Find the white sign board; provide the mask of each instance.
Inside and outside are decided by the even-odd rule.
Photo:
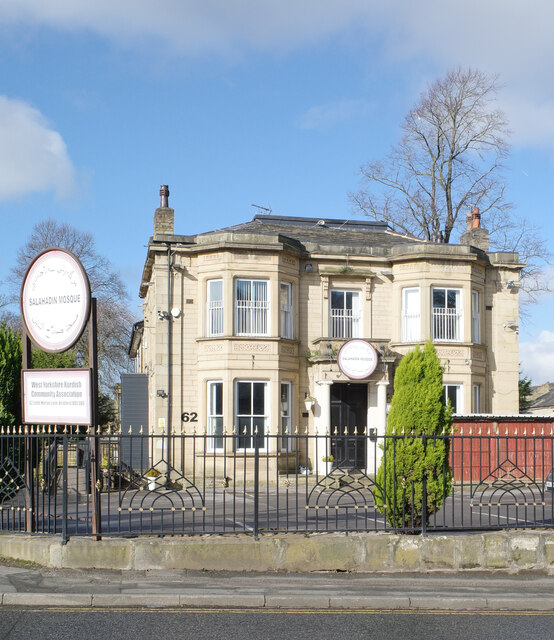
[[[338,365],[341,371],[348,377],[352,379],[364,379],[370,376],[374,371],[377,365],[378,359],[378,354],[371,344],[361,339],[352,339],[343,344],[339,351],[337,359]]]
[[[90,312],[90,286],[86,273],[78,259],[71,253],[63,249],[53,248],[43,252],[34,259],[28,269],[23,282],[21,294],[21,308],[23,320],[29,337],[42,350],[56,353],[64,351],[72,347],[80,337],[88,320]]]
[[[73,425],[91,425],[91,371],[87,369],[68,369],[40,370],[22,370],[23,414],[23,422],[34,424]]]

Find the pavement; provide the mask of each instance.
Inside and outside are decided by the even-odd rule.
[[[3,606],[52,607],[220,607],[226,608],[391,610],[554,611],[554,577],[531,574],[482,573],[368,574],[340,573],[250,573],[202,571],[121,571],[53,569],[5,561],[0,566],[0,611]]]

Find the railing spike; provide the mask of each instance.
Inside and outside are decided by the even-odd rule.
[[[353,435],[357,436],[358,435],[358,431],[357,426],[354,426]]]

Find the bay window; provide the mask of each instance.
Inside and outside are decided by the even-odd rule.
[[[472,292],[472,341],[477,344],[481,343],[481,335],[480,337],[481,329],[480,300],[478,291],[474,290]]]
[[[280,334],[282,338],[293,339],[293,326],[292,303],[292,285],[289,283],[282,283],[280,285]]]
[[[255,446],[255,434],[259,436],[258,444],[260,449],[265,449],[265,435],[269,418],[268,411],[269,407],[268,394],[268,383],[255,381],[237,381],[235,389],[235,425],[237,430],[236,443],[237,450],[253,450]]]
[[[444,384],[445,400],[451,404],[453,412],[458,414],[463,413],[463,397],[462,393],[463,389],[463,386],[459,384]]]
[[[443,341],[459,341],[463,340],[462,329],[462,314],[461,293],[461,289],[439,288],[432,288],[432,332],[434,340]]]
[[[220,381],[210,381],[207,385],[207,407],[208,443],[208,449],[212,451],[224,449],[223,434],[223,383]]]
[[[292,451],[292,439],[290,436],[292,427],[291,416],[291,383],[287,382],[282,382],[280,388],[281,392],[280,397],[281,419],[281,451]]]
[[[269,334],[268,321],[268,312],[269,308],[268,293],[268,282],[264,280],[237,279],[235,282],[235,334],[238,336],[265,336]]]
[[[360,308],[360,291],[334,290],[330,291],[330,308],[329,331],[330,337],[345,338],[356,338],[360,336],[360,321],[361,317]]]
[[[218,336],[223,335],[223,280],[219,279],[215,279],[207,281],[207,308],[206,312],[207,322],[207,327],[206,332],[207,336]]]
[[[482,409],[481,408],[481,384],[473,384],[473,413],[480,413]]]
[[[405,288],[402,292],[402,319],[401,338],[402,342],[419,342],[421,333],[420,328],[421,324],[420,305],[420,289],[417,287],[413,288]]]

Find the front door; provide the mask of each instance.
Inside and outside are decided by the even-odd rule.
[[[351,383],[342,384],[336,383],[331,386],[331,450],[334,458],[333,467],[366,469],[366,438],[364,434],[367,424],[367,402],[368,388],[367,384]],[[353,435],[356,430],[357,435]]]

